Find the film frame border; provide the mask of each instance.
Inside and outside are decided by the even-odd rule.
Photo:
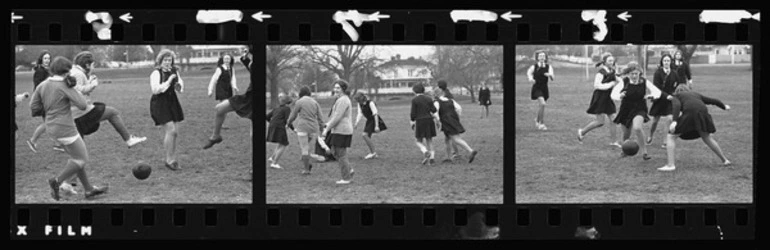
[[[526,41],[522,41],[517,38],[522,38],[516,33],[527,26],[522,26],[523,21],[518,21],[518,23],[516,22],[497,24],[499,36],[498,40],[495,42],[503,43],[505,56],[504,65],[508,65],[511,60],[514,48],[516,44],[527,44],[550,43],[565,43],[594,43],[596,42],[590,40],[586,41],[582,39],[575,39],[575,36],[568,33],[564,35],[564,28],[559,29],[554,27],[561,27],[561,24],[552,25],[550,22],[546,30],[550,31],[554,30],[558,30],[562,31],[559,37],[563,38],[558,41],[552,40],[549,32],[531,32],[538,29],[529,28],[531,38]],[[532,211],[532,215],[542,216],[542,211],[547,211],[546,214],[551,214],[551,208],[557,207],[557,209],[567,210],[569,211],[581,208],[596,209],[600,209],[603,207],[617,207],[621,208],[629,206],[629,204],[621,204],[615,205],[611,204],[599,205],[539,205],[536,204],[532,205],[517,205],[510,199],[506,198],[504,205],[498,205],[494,206],[493,210],[497,210],[503,223],[499,223],[504,227],[514,224],[508,224],[509,221],[515,223],[513,218],[515,217],[517,222],[519,218],[519,211]],[[731,209],[733,208],[737,209],[735,213],[746,214],[746,219],[749,227],[756,224],[752,224],[752,220],[748,220],[748,218],[756,218],[755,211],[755,207],[757,202],[756,197],[756,167],[753,173],[755,173],[754,177],[755,185],[754,195],[755,199],[753,204],[702,204],[702,207],[699,205],[690,205],[682,204],[684,205],[675,204],[671,205],[665,204],[639,205],[656,210],[669,210],[672,208],[676,209],[683,208],[687,211],[694,211],[697,215],[697,211],[703,207],[703,213],[713,213],[708,211],[716,210],[718,214],[730,214]],[[729,30],[731,25],[716,24],[715,26],[703,25],[708,27],[713,30],[716,25],[716,30],[718,31],[716,40],[710,41],[694,41],[690,39],[684,39],[684,41],[675,41],[673,33],[669,35],[673,38],[660,40],[657,34],[661,29],[655,29],[656,34],[654,43],[665,43],[669,42],[674,43],[686,43],[691,44],[695,43],[702,44],[711,44],[709,43],[717,44],[724,43],[720,41],[728,41],[735,42],[734,40],[730,40]],[[402,26],[398,26],[399,24],[394,24],[395,30],[400,30],[402,27],[406,32],[407,30],[404,41],[392,41],[392,43],[388,43],[387,41],[377,41],[375,38],[374,41],[361,41],[360,43],[370,42],[373,44],[402,44],[406,45],[421,41],[417,40],[407,39],[407,37],[412,38],[419,38],[419,35],[415,35],[413,31],[409,33],[415,26],[419,30],[420,25],[412,26],[411,24],[417,20],[411,20],[404,23],[409,23],[410,25],[401,24]],[[294,215],[294,211],[295,209],[299,221],[300,213],[307,213],[306,209],[310,209],[312,215],[316,214],[320,211],[326,210],[330,207],[334,208],[335,207],[340,208],[344,211],[349,211],[353,208],[350,208],[346,205],[324,205],[320,206],[316,205],[302,205],[296,206],[290,205],[290,215]],[[459,24],[454,24],[442,21],[433,21],[434,25],[432,29],[430,24],[429,26],[422,25],[423,28],[431,29],[435,31],[439,31],[444,34],[453,32],[444,32],[447,30],[451,30],[453,26],[456,29],[463,29],[463,27],[467,28],[471,26],[478,26],[477,23]],[[513,233],[514,230],[503,228],[503,232],[507,231],[509,232],[501,234],[501,239],[520,239],[510,234],[518,234],[522,232],[542,232],[546,234],[553,233],[554,230],[543,229],[539,227],[534,226],[520,230],[515,230],[518,233]],[[12,205],[12,211],[21,211],[21,214],[28,213],[24,210],[28,210],[31,216],[35,218],[40,218],[31,215],[42,213],[46,209],[47,205],[27,205]],[[264,210],[266,215],[270,209],[280,208],[285,205],[269,205],[259,204],[258,199],[254,199],[254,204],[250,205],[240,205],[238,206],[245,207],[253,206],[252,207],[264,206],[268,209],[256,208],[244,208],[250,211],[255,211]],[[188,207],[192,206],[194,210],[201,210],[201,208],[206,209],[206,207],[211,207],[211,205],[159,205],[159,211],[165,211],[164,214],[169,210],[178,208],[179,206]],[[415,209],[419,210],[419,207],[437,207],[442,212],[437,212],[437,214],[445,214],[443,210],[452,208],[444,208],[445,205],[435,205],[425,206],[409,204],[410,205],[387,205],[385,206],[398,207],[410,207],[405,210],[413,211],[411,210]],[[287,42],[281,39],[280,43],[305,44],[316,44],[330,42],[330,44],[335,44],[346,41],[344,34],[342,41],[325,41],[320,42],[316,41],[303,41]],[[61,207],[62,214],[73,214],[76,210],[80,212],[80,208],[75,206],[61,205],[53,205],[54,209],[60,209],[57,207]],[[142,214],[148,208],[139,208],[142,207],[151,207],[155,205],[132,205],[134,204],[125,206],[126,210],[131,210],[133,215],[135,211],[141,211]],[[753,35],[749,34],[747,41],[741,41],[755,46],[756,50],[754,51],[759,51],[758,35]],[[471,38],[462,43],[473,44],[479,43],[479,40],[486,40],[486,36],[484,39],[479,39],[478,33],[474,33]],[[261,41],[259,40],[252,42],[255,48],[271,44],[267,38]],[[510,83],[512,72],[511,73],[507,66],[504,74],[504,83]],[[758,30],[758,23],[757,25],[751,23],[745,24],[749,28],[739,28],[749,31]],[[103,212],[109,208],[85,208],[88,209],[92,209],[93,214],[104,214]],[[753,61],[756,64],[752,66],[756,69],[759,64],[758,52],[753,52]],[[260,216],[248,216],[249,220],[252,221],[261,222]],[[252,36],[260,37],[260,33],[266,33],[265,37],[269,37],[268,32],[250,32]],[[253,24],[249,23],[250,30],[257,30],[260,25],[259,23]],[[316,30],[313,35],[321,33],[323,38],[324,29],[311,29],[312,30]],[[185,44],[206,44],[206,42],[191,42],[186,39]],[[754,78],[755,86],[758,81],[759,75],[755,70],[754,72]],[[512,103],[510,98],[505,100],[506,106],[507,108]],[[619,44],[628,43],[628,39],[621,41],[612,41]],[[754,133],[756,134],[757,130],[758,120],[755,119]],[[77,41],[67,42],[66,39],[62,39],[63,44],[77,43]],[[506,197],[510,197],[509,193],[511,193],[512,189],[506,188]],[[173,42],[167,41],[165,42],[154,42],[160,44],[173,44]],[[616,29],[617,24],[611,24],[611,31]],[[503,35],[506,30],[516,35]],[[478,205],[462,205],[459,207],[473,207]],[[381,30],[376,28],[377,27],[382,26],[382,23],[378,23],[374,30]],[[372,210],[388,209],[387,208],[377,207]],[[535,11],[522,10],[521,13],[533,12]],[[759,97],[758,92],[754,92],[755,98]],[[690,24],[687,22],[680,22],[685,24],[686,28]],[[536,23],[531,25],[530,27],[543,24]],[[755,154],[755,166],[757,162],[758,158]],[[506,181],[505,186],[508,187],[510,181]],[[720,220],[724,219],[724,216],[717,216]],[[300,40],[301,35],[297,34],[297,40]],[[217,40],[216,44],[222,44],[223,42]],[[257,215],[260,213],[249,213],[249,215]],[[258,192],[254,192],[255,197],[259,195]],[[564,218],[570,218],[575,216],[564,216]],[[521,239],[533,239],[530,237],[525,237]],[[281,217],[285,217],[282,210],[281,212]],[[413,215],[417,212],[410,212],[409,215]],[[574,211],[572,211],[566,215],[574,214]],[[259,55],[255,54],[255,58],[260,58]],[[92,207],[94,206],[85,205],[82,207]],[[637,41],[630,41],[633,43],[641,43]],[[340,31],[331,31],[331,27],[329,33],[336,32]],[[754,114],[756,115],[756,104],[755,106]],[[693,212],[686,212],[686,214],[693,214]],[[288,32],[285,28],[282,33]],[[232,210],[233,208],[228,207],[227,210]],[[312,216],[312,218],[317,218],[320,216]],[[728,30],[727,33],[721,31],[723,30]],[[511,118],[506,118],[507,123]],[[442,15],[446,15],[446,13],[442,11]],[[586,27],[582,23],[580,27]],[[504,138],[510,138],[510,134]],[[255,181],[259,176],[255,175]],[[692,33],[691,29],[685,28]],[[447,37],[447,35],[439,36],[440,37]],[[272,11],[275,13],[279,13],[279,11]],[[665,39],[666,35],[664,32],[663,36]],[[649,43],[649,41],[644,41],[643,43]],[[95,44],[92,42],[88,42],[88,44]],[[448,207],[452,207],[454,205],[447,205]],[[295,216],[289,216],[285,218],[290,218]],[[100,205],[103,206],[113,206],[111,205]],[[515,210],[515,213],[508,211]],[[611,37],[613,32],[607,37]],[[591,217],[599,218],[595,215]],[[587,30],[584,28],[580,28],[578,29]],[[756,143],[753,147],[757,148]],[[270,30],[267,27],[265,31]],[[300,212],[301,210],[305,210],[305,212]],[[584,214],[583,212],[579,212],[579,214]],[[565,238],[557,237],[559,239],[563,239]],[[537,21],[529,21],[533,23]],[[29,221],[37,221],[32,219]],[[750,231],[754,231],[753,227]],[[580,34],[576,35],[579,38]],[[704,40],[705,40],[706,35],[704,35]],[[255,186],[254,190],[258,189]],[[213,205],[216,206],[223,206],[221,205]],[[237,209],[244,209],[242,208],[234,208]],[[413,216],[405,216],[408,217],[415,217]],[[255,39],[248,39],[253,41]],[[595,43],[597,44],[602,44],[604,43]],[[259,74],[259,67],[257,73]],[[537,220],[541,219],[539,216]],[[268,218],[264,220],[267,222]],[[573,10],[576,12],[579,10]],[[275,18],[277,15],[273,15]],[[437,42],[438,45],[441,42]],[[252,77],[256,77],[253,74]],[[258,174],[261,171],[257,171]],[[365,208],[368,205],[364,205]],[[207,213],[205,210],[203,213]],[[530,221],[534,221],[531,218]],[[534,230],[531,228],[537,228]],[[698,23],[696,23],[697,28]],[[757,33],[749,32],[755,34]],[[563,39],[565,37],[568,39]],[[220,216],[219,218],[224,218]]]

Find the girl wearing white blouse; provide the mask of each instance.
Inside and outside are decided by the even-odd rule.
[[[178,123],[184,120],[183,112],[177,96],[176,92],[182,93],[184,88],[184,84],[177,69],[174,65],[174,59],[175,55],[172,51],[163,49],[156,58],[156,68],[150,76],[150,82],[153,94],[151,98],[150,109],[152,118],[156,126],[164,126],[165,130],[164,146],[166,153],[165,166],[172,170],[177,170],[181,169],[177,161],[176,154],[176,148],[178,133]]]

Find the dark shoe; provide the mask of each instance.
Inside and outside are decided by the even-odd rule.
[[[209,138],[207,142],[203,147],[203,149],[207,149],[210,148],[216,144],[221,143],[223,141],[222,137],[218,137],[220,138],[212,139]]]
[[[171,170],[175,171],[181,169],[178,165],[178,163],[179,162],[175,161],[173,162],[169,164],[170,163],[165,163],[164,165]]]
[[[94,186],[94,189],[89,192],[88,190],[85,194],[85,198],[88,199],[90,199],[98,195],[104,194],[107,193],[109,187],[108,186],[102,187],[101,188],[96,186]]]
[[[471,163],[473,162],[475,158],[478,153],[478,150],[474,150],[469,157],[469,162],[467,163]]]
[[[429,163],[432,164],[430,165],[435,164],[435,159],[431,158],[429,161]]]
[[[445,159],[441,162],[444,163],[450,163],[450,165],[453,161],[450,159]]]
[[[48,182],[52,190],[51,194],[53,199],[57,201],[60,200],[59,189],[59,183],[57,182],[55,178],[52,178],[48,180]]]
[[[650,155],[649,157],[648,154],[643,154],[643,157],[642,155],[643,160],[647,160],[651,159]]]

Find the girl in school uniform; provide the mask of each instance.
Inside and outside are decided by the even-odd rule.
[[[539,105],[536,119],[536,128],[542,130],[548,130],[544,123],[544,115],[546,103],[549,97],[548,82],[554,80],[554,75],[552,66],[548,64],[548,57],[545,51],[540,50],[535,52],[535,58],[538,62],[529,68],[527,72],[528,80],[533,83],[531,94],[531,100],[537,100]]]
[[[238,92],[237,83],[233,67],[234,61],[231,55],[225,54],[218,59],[217,68],[212,76],[208,89],[208,96],[210,97],[215,94],[215,100],[221,102],[228,99],[233,96],[233,94]]]
[[[443,160],[442,163],[450,163],[460,158],[461,156],[459,153],[458,145],[454,143],[451,139],[451,138],[445,136],[445,145],[449,145],[449,147],[452,151],[451,152],[451,158]],[[442,90],[444,94],[445,97],[449,99],[454,100],[453,94],[451,92],[448,88],[448,83],[444,80],[439,80],[437,84],[438,88]],[[459,120],[459,114],[458,116],[458,122]]]
[[[72,67],[72,62],[62,57],[56,57],[51,64],[51,71],[53,75],[39,85],[31,96],[30,107],[33,116],[45,116],[46,131],[49,136],[61,143],[70,157],[67,161],[65,168],[59,175],[49,179],[48,183],[51,189],[51,195],[54,200],[60,200],[60,187],[64,181],[77,176],[85,189],[85,198],[90,199],[108,192],[108,186],[98,187],[90,183],[86,173],[85,167],[89,159],[87,148],[77,129],[71,111],[72,106],[84,111],[88,106],[86,99],[75,88],[76,80],[68,74]]]
[[[373,133],[378,133],[387,129],[387,127],[382,119],[379,115],[375,104],[373,101],[369,100],[367,96],[360,92],[353,97],[359,104],[358,114],[353,127],[354,131],[362,118],[366,118],[366,122],[362,136],[370,150],[370,154],[366,155],[363,159],[370,159],[375,158],[378,156],[375,150],[375,147],[371,137]]]
[[[478,95],[479,105],[482,106],[485,112],[480,118],[482,118],[482,119],[486,117],[488,118],[489,111],[489,107],[492,103],[491,102],[491,92],[488,87],[487,88],[486,82],[481,82],[481,86],[479,89]]]
[[[676,139],[681,138],[684,140],[693,140],[701,137],[703,141],[722,161],[722,165],[727,166],[732,164],[726,157],[718,144],[711,135],[716,132],[712,117],[709,113],[706,104],[714,105],[726,110],[730,110],[730,106],[723,104],[720,100],[704,96],[691,90],[689,85],[683,84],[677,87],[673,96],[667,97],[672,100],[673,120],[669,127],[669,132],[667,136],[667,152],[668,160],[667,164],[657,170],[664,171],[672,171],[676,169],[675,164],[675,157]]]
[[[648,114],[654,118],[650,129],[650,133],[646,141],[646,145],[652,145],[653,137],[661,117],[665,117],[669,120],[671,120],[672,109],[671,108],[671,102],[667,97],[673,93],[679,84],[685,84],[678,75],[676,71],[671,68],[672,60],[672,55],[666,54],[661,57],[659,66],[654,75],[653,83],[657,88],[661,90],[661,97],[653,102]],[[661,147],[666,147],[665,141]]]
[[[593,84],[594,90],[587,113],[592,115],[596,118],[584,127],[578,129],[578,139],[581,144],[585,135],[594,129],[604,126],[606,117],[606,123],[610,132],[610,146],[622,147],[619,143],[616,130],[616,126],[612,123],[616,110],[616,106],[610,95],[612,89],[623,80],[616,77],[616,65],[615,58],[609,53],[602,54],[602,61],[596,64],[599,70],[595,77]]]
[[[278,143],[272,155],[267,159],[270,163],[270,167],[278,169],[282,168],[278,163],[282,155],[289,143],[288,137],[286,133],[286,128],[288,119],[291,113],[291,109],[289,105],[292,103],[292,98],[287,95],[281,97],[281,104],[278,108],[271,110],[271,112],[266,115],[266,119],[269,123],[266,139],[267,142]]]
[[[441,129],[444,133],[446,138],[449,138],[455,144],[463,147],[470,154],[468,163],[472,163],[478,153],[478,151],[472,149],[464,139],[460,135],[466,131],[459,120],[459,114],[462,110],[461,106],[453,100],[446,97],[445,92],[440,88],[436,88],[433,95],[437,97],[434,102],[434,106],[437,111],[441,125]],[[450,144],[446,142],[447,157],[452,156],[452,148]]]
[[[661,94],[660,90],[647,80],[640,76],[642,71],[637,62],[631,61],[621,73],[621,75],[629,77],[623,79],[623,83],[614,86],[610,95],[613,100],[621,101],[620,107],[617,115],[614,120],[615,124],[620,124],[623,132],[623,141],[629,140],[632,132],[636,132],[637,138],[637,142],[641,149],[643,159],[648,160],[652,158],[647,155],[647,149],[644,142],[645,138],[642,124],[648,121],[646,99],[655,99],[659,98]],[[621,152],[622,156],[626,155]]]
[[[674,59],[672,63],[671,68],[675,70],[680,78],[681,78],[682,83],[686,82],[688,84],[692,86],[692,77],[690,69],[689,63],[683,61],[682,51],[677,50],[674,54]]]
[[[172,51],[165,49],[158,54],[155,62],[156,68],[150,76],[150,82],[153,94],[151,98],[150,109],[152,118],[156,126],[163,126],[165,130],[164,144],[166,156],[164,165],[171,170],[177,170],[181,169],[177,159],[176,151],[179,125],[180,122],[184,120],[184,116],[182,108],[177,96],[177,92],[182,93],[184,88],[184,83],[177,69],[174,64],[175,56]]]
[[[350,165],[347,155],[347,149],[351,144],[353,131],[352,116],[352,112],[353,108],[350,101],[347,82],[343,80],[337,80],[334,85],[333,91],[337,99],[332,108],[332,114],[321,135],[330,137],[328,145],[332,150],[337,161],[340,167],[342,179],[336,182],[336,184],[344,185],[350,183],[354,173],[353,169]]]
[[[34,68],[33,81],[33,92],[37,87],[37,86],[51,76],[50,71],[51,54],[47,51],[42,51],[37,60]],[[27,145],[33,152],[37,152],[37,147],[36,142],[45,131],[45,123],[41,123],[41,124],[37,126],[31,138],[26,141]],[[64,151],[62,146],[55,142],[54,150],[63,152]],[[45,121],[44,117],[41,118]]]
[[[220,143],[224,140],[221,135],[221,130],[227,114],[231,112],[234,112],[242,118],[252,119],[252,100],[253,96],[252,91],[252,85],[250,81],[249,86],[244,94],[231,96],[226,100],[222,101],[215,106],[215,115],[212,135],[207,140],[203,147],[204,150],[212,147],[216,144]],[[240,57],[241,63],[243,63],[247,70],[251,73],[252,55],[248,50],[244,50],[244,54]],[[250,137],[253,136],[253,128],[250,128]]]
[[[320,128],[324,126],[324,122],[322,117],[320,105],[311,96],[310,87],[304,86],[299,89],[299,99],[294,102],[294,105],[287,123],[290,129],[294,130],[297,136],[301,152],[301,159],[303,166],[302,175],[310,175],[312,168],[311,159],[320,157],[315,154],[311,154],[310,145],[314,145],[319,135]]]
[[[426,95],[424,86],[418,82],[417,84],[413,85],[413,91],[416,95],[412,100],[410,115],[410,123],[412,128],[415,132],[416,143],[424,157],[422,161],[422,165],[429,164],[433,164],[435,161],[435,152],[432,147],[432,138],[436,136],[436,130],[440,128],[441,124],[437,112],[437,110],[433,104],[432,98]]]

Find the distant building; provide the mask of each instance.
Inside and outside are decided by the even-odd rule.
[[[227,53],[233,56],[236,60],[240,57],[242,49],[246,47],[242,45],[191,45],[192,55],[190,59],[190,63],[196,64],[205,63],[216,63],[221,54]]]
[[[387,94],[392,93],[412,93],[412,85],[419,83],[427,86],[426,91],[430,89],[429,85],[432,79],[432,73],[430,68],[433,64],[420,58],[410,57],[406,59],[402,59],[400,55],[395,55],[391,60],[381,64],[375,68],[374,74],[382,80],[379,90],[379,93]]]

